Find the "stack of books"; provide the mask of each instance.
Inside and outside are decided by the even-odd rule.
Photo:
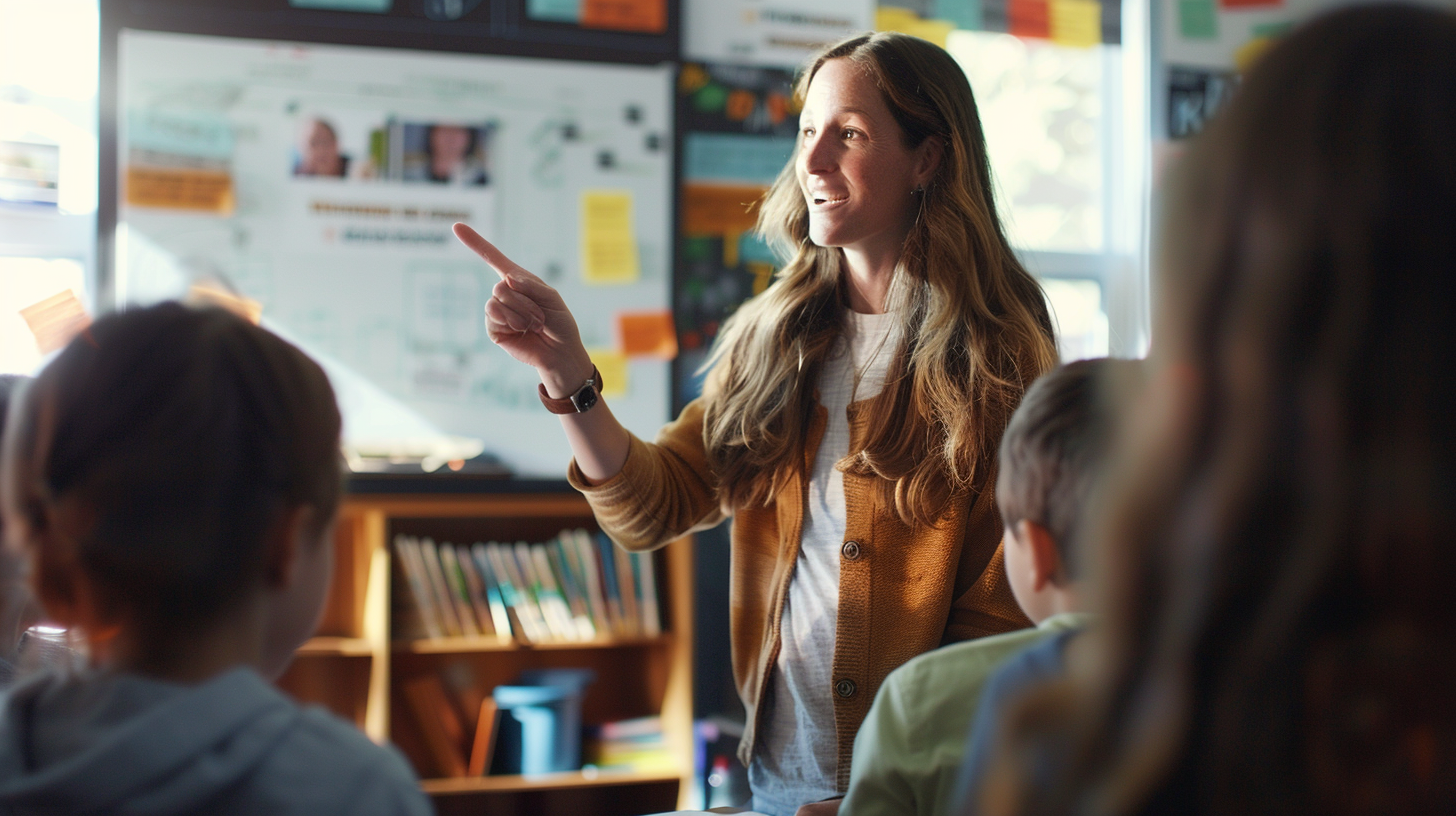
[[[654,563],[651,553],[627,553],[603,534],[574,529],[564,530],[547,543],[475,543],[469,546],[401,535],[394,540],[396,579],[394,597],[395,639],[412,640],[451,637],[482,637],[526,643],[580,642],[613,637],[656,637],[662,630]]]
[[[598,768],[639,772],[671,771],[677,768],[678,764],[666,742],[660,717],[645,717],[603,724],[593,729],[588,739],[586,753],[588,763]]]

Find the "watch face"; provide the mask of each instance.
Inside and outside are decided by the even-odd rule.
[[[588,411],[598,403],[598,393],[594,387],[588,386],[572,396],[572,401],[579,413]]]

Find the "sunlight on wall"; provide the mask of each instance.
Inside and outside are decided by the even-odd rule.
[[[1098,253],[1104,249],[1103,221],[1101,121],[1104,47],[1080,48],[1022,39],[1004,34],[958,30],[951,33],[946,48],[966,72],[975,95],[987,141],[1002,219],[1006,222],[1011,243],[1020,250]]]

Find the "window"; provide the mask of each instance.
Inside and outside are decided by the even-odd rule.
[[[70,289],[88,309],[94,309],[94,242],[97,199],[97,150],[98,10],[96,0],[48,0],[44,3],[0,0],[0,123],[0,373],[28,373],[41,363],[41,352],[18,310]]]
[[[996,33],[956,30],[947,38],[947,49],[964,68],[977,99],[992,166],[999,213],[1008,230],[1008,238],[1029,270],[1043,281],[1058,327],[1060,350],[1063,360],[1105,355],[1140,356],[1145,350],[1147,334],[1144,190],[1146,49],[1135,45],[1078,47]],[[1124,4],[1123,43],[1145,43],[1138,4]]]

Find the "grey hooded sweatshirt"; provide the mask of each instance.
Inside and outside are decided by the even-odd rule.
[[[0,814],[306,814],[312,816],[343,814],[425,816],[433,811],[414,774],[396,749],[377,746],[351,725],[318,707],[301,708],[249,669],[239,667],[192,687],[116,673],[47,674],[23,682],[0,699]]]

